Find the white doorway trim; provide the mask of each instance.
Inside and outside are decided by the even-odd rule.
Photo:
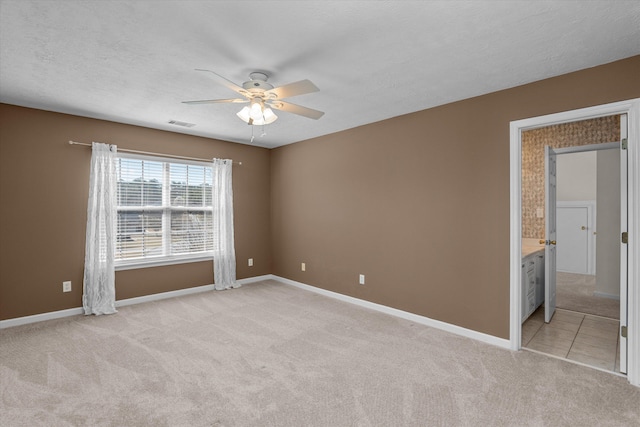
[[[521,190],[522,146],[522,131],[564,123],[613,115],[627,114],[628,120],[628,232],[629,236],[628,253],[628,354],[627,379],[632,384],[640,388],[640,233],[640,98],[630,100],[510,122],[510,348],[518,351],[521,347],[521,290],[522,194]]]

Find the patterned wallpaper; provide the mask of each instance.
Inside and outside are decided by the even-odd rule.
[[[620,137],[620,126],[619,115],[593,119],[557,125],[526,131],[522,133],[522,238],[544,239],[545,218],[536,218],[536,208],[544,208],[544,146],[548,145],[554,148],[560,148],[618,141]]]

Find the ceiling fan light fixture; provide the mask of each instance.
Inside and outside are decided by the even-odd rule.
[[[238,117],[246,123],[248,123],[250,118],[250,109],[248,106],[244,106],[237,114]]]
[[[246,106],[241,109],[237,114],[240,119],[246,123],[252,125],[263,125],[270,124],[277,120],[277,115],[269,108],[263,108],[261,103],[256,102],[252,103],[251,107]]]
[[[263,114],[263,116],[265,124],[270,124],[277,120],[277,115],[269,108],[265,108]]]
[[[263,108],[261,102],[257,101],[252,101],[250,109],[250,117],[255,121],[260,120],[263,116]]]

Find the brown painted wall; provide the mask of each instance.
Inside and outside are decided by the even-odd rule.
[[[233,171],[237,273],[238,279],[271,273],[270,222],[270,153],[267,149],[98,120],[0,104],[0,320],[81,306],[87,200],[91,150],[87,147],[68,145],[67,140],[87,142],[95,141],[111,143],[124,148],[203,158],[222,157],[242,161]],[[116,272],[116,298],[123,299],[213,283],[212,261]],[[73,292],[62,293],[63,280],[72,280]],[[247,267],[248,257],[254,257],[254,267]]]
[[[509,337],[509,129],[510,121],[640,97],[640,55],[625,60],[482,96],[279,148],[272,151],[271,165],[273,264],[273,274],[322,288],[400,309],[503,338]],[[366,274],[366,286],[358,285],[358,274]],[[306,262],[306,272],[301,271],[300,262]]]
[[[239,278],[272,273],[298,281],[422,315],[507,339],[509,333],[509,121],[639,97],[640,55],[622,61],[451,104],[271,150],[138,127],[0,104],[0,320],[80,306],[90,149],[66,144],[67,140],[111,142],[127,148],[198,157],[229,157],[244,162],[234,172],[236,243]],[[128,298],[212,283],[211,262],[117,272],[117,299]],[[73,280],[74,291],[62,294],[61,281]],[[366,286],[358,285],[358,274],[366,274]],[[254,257],[255,267],[246,267],[248,257]],[[300,262],[306,262],[307,272],[300,272]]]

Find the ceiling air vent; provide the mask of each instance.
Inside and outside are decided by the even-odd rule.
[[[195,124],[181,121],[173,120],[171,120],[167,123],[178,126],[186,127],[190,128],[195,126]]]

